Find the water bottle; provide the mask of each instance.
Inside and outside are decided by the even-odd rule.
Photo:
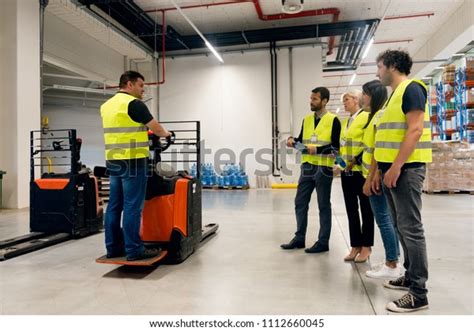
[[[242,186],[248,186],[248,175],[247,175],[244,173],[242,177]]]
[[[230,177],[231,176],[227,175],[225,176],[224,177],[224,181],[223,185],[224,184],[223,186],[230,186]]]
[[[335,162],[340,168],[345,169],[347,165],[345,161],[343,159],[339,154],[338,151],[334,149],[333,152],[334,157],[335,155]]]

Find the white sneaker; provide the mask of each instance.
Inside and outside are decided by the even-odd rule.
[[[379,270],[370,270],[366,271],[366,276],[370,278],[381,279],[393,280],[399,278],[401,273],[401,270],[399,264],[398,266],[398,263],[396,268],[390,268],[384,264]]]

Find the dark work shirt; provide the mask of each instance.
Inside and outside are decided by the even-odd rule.
[[[153,118],[153,117],[145,104],[140,99],[135,99],[129,103],[128,108],[128,114],[133,121],[144,124],[144,125],[150,122]],[[124,160],[110,160],[106,161],[106,165],[109,170],[116,169],[119,171],[124,167],[134,168],[137,167],[143,167],[147,165],[147,158],[140,158],[142,159]],[[117,93],[122,93],[129,94],[121,91]]]
[[[402,100],[402,111],[406,114],[411,111],[418,110],[425,111],[425,107],[427,100],[427,91],[423,86],[416,82],[411,82],[407,87],[404,93]],[[416,168],[425,165],[425,163],[416,162],[412,163],[407,163],[402,166],[402,170],[409,168]],[[382,172],[386,172],[391,167],[392,163],[378,162],[378,167]]]
[[[340,140],[341,124],[339,119],[335,116],[332,127],[331,140],[331,144],[317,147],[316,154],[331,154],[334,149],[339,150],[340,144]],[[301,143],[303,142],[303,136],[304,120],[301,127],[300,135],[294,140]],[[314,115],[314,128],[316,128],[320,122],[320,118]]]

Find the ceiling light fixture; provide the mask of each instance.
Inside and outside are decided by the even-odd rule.
[[[368,54],[369,51],[374,42],[374,38],[371,38],[371,39],[368,43],[364,52],[361,59],[365,59]]]
[[[303,4],[304,0],[282,0],[282,12],[286,14],[296,14],[301,12],[302,10],[303,12]]]
[[[170,0],[171,2],[183,17],[191,26],[201,38],[205,43],[205,44],[208,48],[221,63],[224,63],[224,60],[212,45],[204,36],[200,31],[185,14],[174,0]]]
[[[350,83],[349,81],[349,85],[352,85],[357,75],[355,72],[351,78]]]

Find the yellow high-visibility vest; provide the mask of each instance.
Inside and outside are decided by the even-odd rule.
[[[303,145],[317,147],[331,144],[331,138],[333,122],[336,115],[327,111],[322,117],[316,128],[314,127],[315,115],[313,114],[309,114],[304,118],[303,125]],[[302,154],[302,163],[306,162],[314,165],[330,167],[334,166],[334,157],[330,154]]]
[[[104,129],[105,155],[105,160],[124,160],[146,158],[149,156],[149,146],[147,130],[146,126],[141,123],[133,121],[128,114],[128,104],[137,98],[125,93],[118,93],[104,103],[100,109]]]
[[[365,178],[367,178],[370,169],[374,151],[375,141],[375,121],[377,117],[377,113],[371,120],[367,127],[364,131],[363,139],[364,149],[362,157],[362,173]]]
[[[383,114],[377,123],[375,141],[375,149],[374,158],[379,162],[393,163],[398,155],[399,151],[407,130],[407,123],[406,116],[403,112],[402,107],[404,93],[408,85],[413,81],[419,83],[425,88],[424,83],[418,80],[405,80],[396,88],[386,106]],[[415,149],[405,163],[421,162],[422,163],[428,163],[432,161],[431,132],[429,117],[428,101],[425,105],[424,118],[424,127],[422,135],[420,139],[417,143]]]
[[[340,155],[346,162],[348,164],[357,156],[362,152],[364,146],[362,141],[364,133],[364,126],[367,124],[369,113],[365,111],[360,111],[349,127],[347,129],[347,124],[350,118],[347,118],[343,121],[341,130],[340,139]],[[361,165],[354,165],[351,171],[361,171],[362,169]]]

